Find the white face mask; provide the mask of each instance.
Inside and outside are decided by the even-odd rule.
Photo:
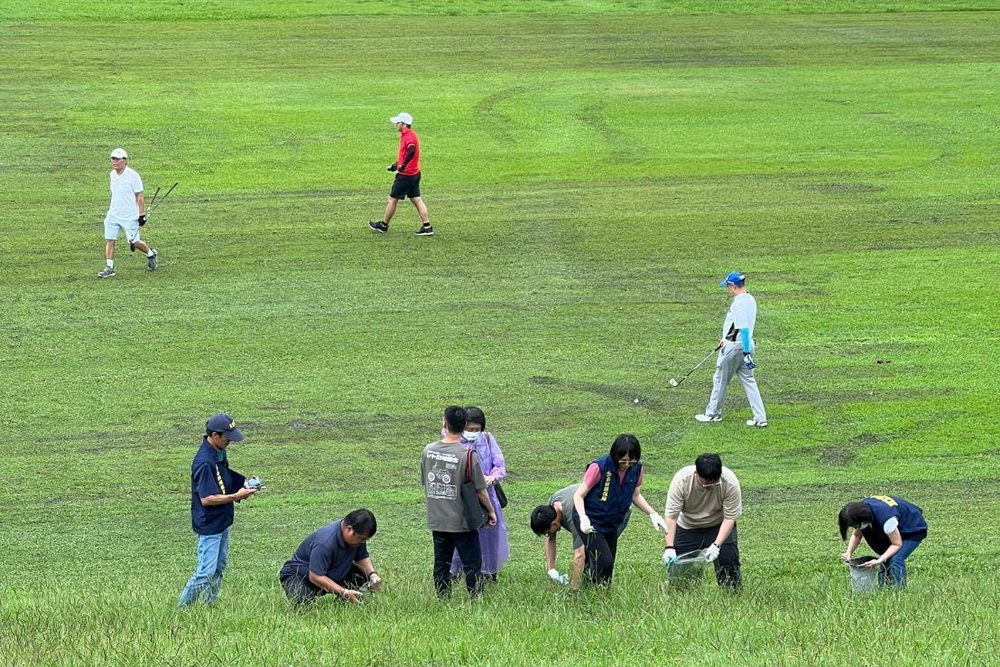
[[[478,438],[481,432],[463,431],[463,438],[471,442],[475,442]]]

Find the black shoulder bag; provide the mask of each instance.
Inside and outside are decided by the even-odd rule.
[[[467,453],[466,469],[463,483],[460,488],[460,495],[463,505],[465,519],[469,530],[477,530],[485,525],[486,521],[486,513],[479,500],[475,485],[472,479],[472,458],[473,452],[470,448]]]

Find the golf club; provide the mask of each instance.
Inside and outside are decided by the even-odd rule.
[[[721,344],[711,351],[682,377],[679,381],[671,377],[668,383],[670,387],[677,387],[685,380],[696,370],[700,367],[714,354],[721,348]]]
[[[163,197],[153,203],[148,207],[147,214],[154,212],[167,198],[170,194],[177,186],[180,182],[175,182],[166,192]],[[154,199],[155,201],[155,194]]]
[[[151,208],[156,201],[156,200],[162,188],[158,187],[157,188],[155,192],[148,205]]]

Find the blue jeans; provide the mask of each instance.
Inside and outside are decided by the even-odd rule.
[[[907,573],[905,561],[910,555],[920,544],[922,540],[903,540],[901,548],[885,563],[880,566],[879,579],[879,583],[883,585],[892,586],[901,589],[906,588]]]
[[[185,607],[196,602],[200,597],[207,605],[215,602],[220,592],[223,578],[223,572],[227,564],[228,556],[230,527],[221,533],[212,535],[199,535],[197,546],[197,567],[181,594],[178,603],[178,607]]]

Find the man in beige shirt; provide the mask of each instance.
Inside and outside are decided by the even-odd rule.
[[[718,584],[735,590],[741,586],[741,577],[736,522],[742,512],[741,488],[738,480],[731,470],[723,466],[718,454],[703,454],[696,458],[695,465],[685,467],[676,473],[671,482],[663,518],[667,527],[663,563],[669,567],[680,557],[705,548],[705,561],[714,563]]]

